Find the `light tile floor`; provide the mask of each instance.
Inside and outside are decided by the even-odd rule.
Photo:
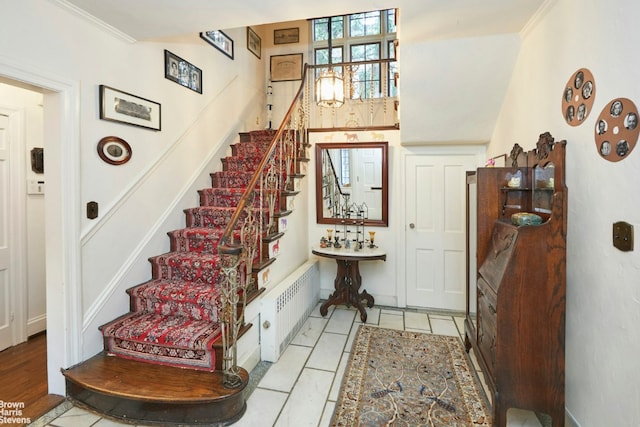
[[[255,378],[255,374],[261,377],[248,398],[246,414],[234,426],[240,427],[273,426],[278,427],[329,426],[355,333],[361,322],[357,310],[343,306],[331,307],[326,317],[319,315],[319,304],[276,364],[262,363],[250,375]],[[406,310],[374,307],[368,310],[367,324],[393,329],[410,330],[445,335],[457,336],[464,340],[464,314],[437,313],[410,309]],[[78,407],[70,406],[67,401],[67,406],[34,422],[32,426],[71,427],[96,427],[131,426],[131,424],[123,424]],[[533,412],[511,409],[508,414],[508,427],[542,427],[540,422]],[[472,355],[473,365],[478,369],[478,364]]]

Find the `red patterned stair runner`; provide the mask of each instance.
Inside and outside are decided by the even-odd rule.
[[[246,134],[241,135],[241,142],[233,147],[233,156],[223,159],[223,171],[212,173],[212,188],[200,190],[200,206],[185,210],[186,228],[169,232],[171,247],[170,252],[150,258],[152,266],[152,279],[127,290],[130,297],[130,312],[100,327],[104,339],[106,351],[116,356],[160,364],[212,371],[221,368],[221,361],[216,361],[213,345],[221,336],[220,314],[221,306],[220,292],[217,287],[220,282],[220,257],[217,251],[218,242],[241,197],[275,132],[270,130],[249,132],[250,141],[244,141]],[[259,208],[257,200],[253,208],[260,211],[265,218],[269,215],[265,205]],[[239,239],[239,230],[234,238]]]

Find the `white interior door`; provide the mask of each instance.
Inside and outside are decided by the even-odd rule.
[[[405,171],[406,255],[407,302],[409,306],[461,311],[465,310],[466,259],[465,255],[466,249],[465,233],[466,225],[465,205],[466,171],[476,169],[476,155],[410,155],[406,157]]]
[[[9,174],[10,170],[9,166],[10,154],[8,132],[9,121],[7,116],[0,114],[0,351],[13,345],[13,341],[12,314],[11,305],[13,298],[10,285],[9,274],[10,259],[9,242],[9,220],[8,203],[10,186],[9,182],[10,178]]]

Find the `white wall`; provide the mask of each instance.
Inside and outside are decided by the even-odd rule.
[[[612,246],[612,223],[623,220],[638,227],[640,223],[640,206],[637,185],[640,174],[640,149],[636,148],[622,161],[615,163],[606,161],[597,154],[594,137],[595,121],[606,104],[618,97],[627,97],[640,106],[640,86],[635,82],[640,70],[640,60],[635,52],[640,40],[637,19],[640,14],[640,4],[634,0],[600,1],[558,0],[547,4],[547,10],[524,34],[521,51],[490,146],[491,154],[508,153],[515,142],[527,149],[533,148],[539,134],[547,130],[558,140],[567,139],[567,182],[569,194],[567,266],[566,375],[566,408],[581,426],[640,426],[640,373],[637,362],[640,351],[640,293],[639,280],[640,260],[637,241],[633,252],[622,252]],[[593,110],[581,126],[571,127],[564,122],[561,110],[561,96],[565,85],[576,69],[589,68],[595,77],[596,94]]]
[[[271,78],[270,66],[271,62],[271,56],[278,55],[303,54],[303,64],[310,63],[314,60],[309,57],[309,22],[305,20],[301,20],[261,26],[259,28],[263,35],[262,41],[263,51],[263,58],[265,58],[265,85],[269,82]],[[271,82],[273,93],[272,100],[273,104],[272,115],[273,128],[277,128],[288,109],[293,98],[301,85],[302,81],[298,80],[294,81],[289,81]],[[274,29],[299,28],[299,42],[275,45],[274,42]],[[262,127],[268,127],[268,123],[264,123]]]
[[[486,143],[490,138],[497,115],[500,108],[519,49],[518,35],[512,34],[445,40],[407,40],[402,38],[403,32],[415,33],[403,26],[402,18],[411,12],[404,8],[400,16],[399,73],[400,122],[403,145],[420,145],[426,143],[456,144],[461,143]]]

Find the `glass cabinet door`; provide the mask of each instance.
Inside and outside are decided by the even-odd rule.
[[[555,190],[555,167],[553,163],[549,163],[543,167],[541,166],[535,166],[533,169],[533,188],[532,203],[533,211],[537,213],[550,214],[552,209],[553,194]]]

